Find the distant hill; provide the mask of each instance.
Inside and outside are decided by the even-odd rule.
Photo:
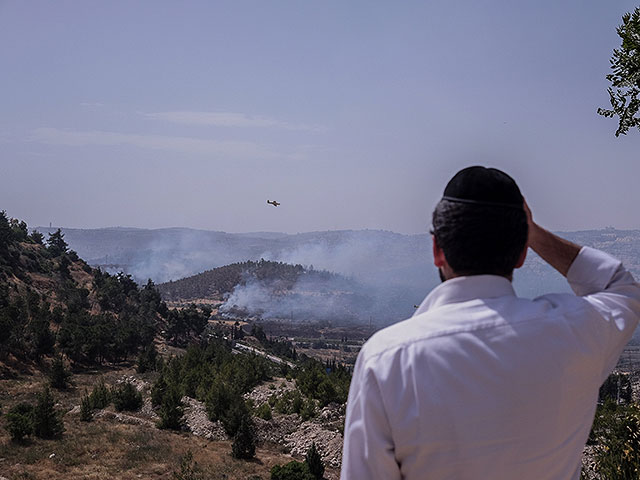
[[[267,318],[282,318],[311,321],[324,320],[338,321],[344,323],[361,320],[371,314],[371,306],[376,303],[364,293],[365,289],[355,281],[333,273],[306,268],[299,264],[295,265],[263,260],[257,262],[249,261],[216,268],[199,274],[175,281],[159,284],[158,288],[165,300],[186,302],[205,299],[223,302],[220,308],[221,313],[256,316]]]
[[[165,299],[170,300],[215,299],[221,299],[226,295],[231,293],[237,285],[245,285],[253,281],[263,282],[272,286],[274,290],[291,290],[300,280],[309,279],[320,282],[327,282],[341,278],[339,275],[324,271],[309,270],[301,265],[294,265],[262,260],[258,262],[250,261],[223,266],[175,281],[159,284],[157,288]],[[342,280],[346,285],[346,279]]]
[[[176,280],[226,265],[264,259],[334,272],[356,280],[367,288],[367,295],[374,298],[379,307],[371,316],[381,324],[388,324],[410,316],[414,306],[440,281],[431,259],[431,240],[428,234],[406,235],[380,230],[347,230],[290,234],[262,232],[238,234],[177,228],[152,230],[123,228],[106,228],[92,230],[62,229],[70,246],[91,264],[113,273],[124,271],[143,284],[149,277],[157,283]],[[608,229],[560,233],[565,238],[606,251],[621,259],[636,277],[640,279],[640,230],[619,230]],[[514,274],[514,287],[521,296],[533,297],[552,291],[569,291],[566,281],[531,252],[524,266]],[[37,228],[45,233],[53,230]]]

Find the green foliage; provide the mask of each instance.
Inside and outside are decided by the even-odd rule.
[[[11,227],[14,241],[21,242],[28,241],[29,238],[27,225],[24,221],[20,221],[16,219],[11,219],[10,222]]]
[[[144,373],[148,371],[155,371],[158,354],[155,344],[151,343],[142,350],[138,356],[137,361],[137,365],[136,369],[138,373]]]
[[[16,405],[8,411],[6,416],[7,428],[12,440],[18,442],[22,441],[24,438],[33,434],[33,405],[23,402]]]
[[[107,407],[111,402],[111,395],[108,388],[106,386],[103,378],[101,377],[89,396],[89,401],[92,409],[102,409]]]
[[[308,466],[310,473],[317,479],[322,479],[324,472],[325,468],[321,456],[316,447],[315,441],[312,445],[307,452],[305,457],[305,461]]]
[[[53,438],[58,437],[63,433],[64,429],[63,423],[58,412],[54,409],[55,401],[47,385],[42,392],[38,394],[37,402],[33,412],[33,430],[35,435],[41,438]]]
[[[54,359],[48,376],[51,387],[61,390],[67,388],[69,383],[69,379],[71,376],[71,374],[65,367],[63,359],[61,355],[57,355]]]
[[[53,257],[57,257],[66,254],[68,249],[68,245],[64,239],[64,235],[61,230],[62,229],[57,229],[55,233],[49,234],[48,244],[47,249],[49,253]]]
[[[240,395],[221,416],[220,420],[226,433],[230,436],[235,436],[241,425],[243,420],[249,417],[249,411],[243,398]]]
[[[336,403],[341,404],[346,402],[351,378],[351,373],[346,367],[335,362],[329,362],[325,365],[316,360],[307,358],[296,370],[296,384],[303,394],[319,401],[320,406],[324,407],[330,403]]]
[[[190,305],[189,307],[181,310],[176,309],[168,311],[167,319],[166,338],[172,345],[179,346],[186,346],[190,341],[201,334],[208,322],[211,311],[205,308],[199,308],[194,305]]]
[[[264,420],[271,420],[272,418],[272,413],[271,408],[268,403],[264,403],[258,407],[255,411],[255,416],[256,416]]]
[[[284,357],[296,361],[297,359],[297,353],[291,342],[286,340],[268,339],[261,325],[253,324],[250,334],[258,340],[264,349],[279,357]],[[285,370],[289,367],[285,364],[282,364]]]
[[[640,478],[640,408],[634,404],[621,406],[611,402],[598,406],[591,436],[595,439],[595,471],[601,478],[609,480],[623,480]]]
[[[81,401],[80,416],[80,420],[86,422],[90,422],[93,417],[93,411],[90,398],[86,393],[82,398]]]
[[[640,117],[638,113],[640,109],[640,7],[637,7],[633,12],[624,14],[622,18],[622,24],[616,30],[622,41],[620,48],[614,50],[610,63],[613,72],[605,77],[612,83],[608,91],[610,97],[611,109],[598,108],[598,113],[609,118],[618,117],[619,123],[618,128],[615,133],[616,137],[622,134],[626,134],[630,128],[637,127],[640,131]]]
[[[0,258],[6,258],[8,251],[8,247],[14,242],[13,233],[10,223],[5,210],[1,210],[0,213]]]
[[[142,406],[143,402],[141,393],[137,391],[134,385],[127,381],[113,388],[111,392],[111,396],[114,406],[117,411],[138,411]]]
[[[233,441],[232,446],[232,455],[234,458],[245,459],[249,459],[255,456],[256,435],[254,429],[253,423],[249,415],[245,415],[242,419]]]
[[[304,405],[304,399],[299,390],[295,389],[286,392],[275,399],[274,408],[278,413],[285,414],[291,414],[295,413],[300,414]]]
[[[231,407],[232,404],[240,399],[240,396],[225,382],[218,378],[212,382],[212,383],[207,394],[205,403],[208,415],[211,421],[221,420],[225,414]]]
[[[31,241],[39,245],[44,245],[44,235],[38,231],[37,230],[33,230],[30,236]]]
[[[315,417],[317,413],[316,404],[315,400],[307,397],[304,401],[302,408],[300,412],[300,415],[303,421],[309,420]]]
[[[292,461],[284,465],[275,465],[271,470],[271,480],[316,480],[316,478],[309,470],[309,468],[306,462]]]
[[[167,429],[180,430],[182,427],[182,423],[183,407],[181,399],[181,394],[178,386],[174,384],[169,386],[163,393],[160,403],[160,408],[158,413],[160,417],[160,421],[158,423],[158,427],[162,429]]]
[[[92,270],[74,251],[70,251],[60,228],[49,236],[46,249],[42,244],[42,237],[37,231],[29,235],[26,223],[14,219],[10,219],[3,210],[0,214],[0,358],[10,354],[22,359],[37,358],[55,352],[55,345],[71,362],[92,363],[115,362],[125,360],[131,355],[137,355],[142,348],[152,343],[160,317],[166,314],[167,308],[151,280],[140,290],[130,276],[122,274],[113,277],[108,274]],[[55,306],[51,312],[51,304],[29,289],[33,272],[46,276],[53,287],[41,296],[50,300]],[[80,268],[95,278],[91,288],[80,287],[70,274]],[[143,368],[152,368],[153,352],[146,351]],[[56,336],[49,327],[51,322],[59,326]]]
[[[619,403],[621,402],[628,403],[632,402],[632,389],[629,375],[618,373],[611,373],[599,389],[599,403],[603,403],[609,400]]]

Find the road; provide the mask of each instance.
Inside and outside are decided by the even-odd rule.
[[[262,356],[275,363],[280,364],[287,364],[290,368],[294,368],[295,364],[283,359],[267,353],[263,351],[256,349],[253,347],[236,342],[234,347],[245,352],[250,352]]]

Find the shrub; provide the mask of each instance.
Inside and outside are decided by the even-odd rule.
[[[243,399],[240,397],[239,401],[234,402],[227,410],[220,419],[226,433],[230,436],[235,436],[239,429],[243,419],[249,416],[249,412]]]
[[[25,437],[30,436],[33,432],[33,405],[23,402],[18,404],[9,410],[6,416],[7,424],[7,429],[13,441],[17,442],[22,441]]]
[[[303,421],[308,420],[316,416],[316,405],[314,400],[308,397],[304,402],[303,406],[300,412],[301,417]]]
[[[126,382],[113,388],[111,394],[115,409],[118,411],[134,411],[139,410],[142,406],[142,397],[141,393],[137,391],[134,385],[128,382]]]
[[[316,478],[310,473],[309,468],[306,462],[292,461],[284,465],[275,465],[271,470],[271,480],[316,480]]]
[[[314,441],[306,454],[305,461],[308,467],[311,474],[317,479],[322,479],[325,469],[324,464],[316,446]]]
[[[71,375],[66,369],[61,355],[57,355],[52,364],[51,369],[49,373],[49,380],[51,387],[61,390],[67,388],[68,384],[68,380]]]
[[[90,404],[92,409],[101,409],[106,408],[110,404],[111,400],[111,396],[109,391],[104,382],[104,378],[100,378],[99,382],[93,389],[89,397]]]
[[[253,423],[248,415],[242,418],[242,419],[232,445],[232,456],[241,459],[249,459],[254,457],[255,453],[256,434],[253,427]]]
[[[272,412],[270,407],[268,403],[264,403],[258,407],[255,411],[255,415],[260,418],[264,420],[271,420],[272,418]]]
[[[157,350],[154,344],[152,344],[144,348],[140,353],[137,358],[137,365],[136,369],[138,373],[144,373],[147,371],[155,371],[158,354]]]
[[[89,396],[85,394],[86,395],[81,398],[80,419],[81,421],[88,422],[92,420],[93,415],[91,403]]]
[[[163,394],[159,412],[160,420],[158,423],[158,427],[162,429],[167,429],[180,430],[182,427],[182,421],[183,409],[180,392],[178,386],[170,386]]]
[[[33,412],[33,430],[35,435],[41,438],[53,438],[58,437],[64,432],[64,425],[58,413],[54,407],[54,399],[47,385],[42,392],[38,396],[38,400]]]

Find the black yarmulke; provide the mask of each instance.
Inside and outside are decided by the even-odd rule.
[[[483,205],[523,208],[523,198],[518,186],[510,176],[498,169],[479,166],[472,166],[459,171],[449,182],[444,190],[443,199],[455,202]]]

